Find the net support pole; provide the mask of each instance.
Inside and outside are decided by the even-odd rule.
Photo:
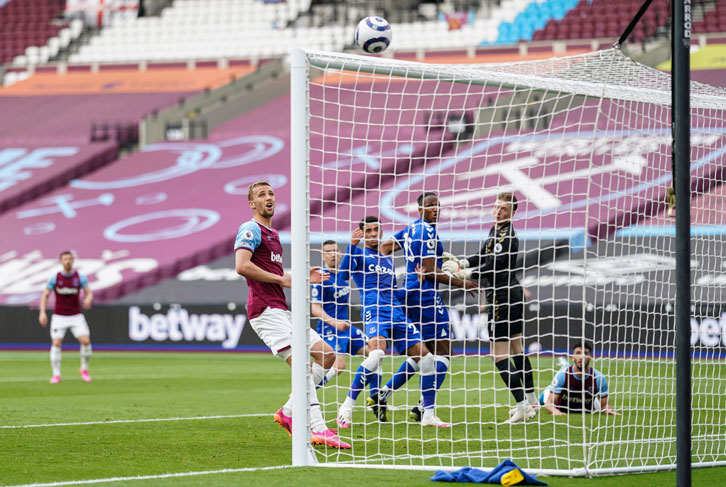
[[[307,384],[307,371],[310,354],[308,348],[307,282],[307,212],[308,204],[306,168],[307,164],[307,105],[306,100],[308,69],[305,53],[299,49],[293,49],[290,54],[291,72],[291,141],[290,145],[291,157],[291,234],[292,292],[291,302],[293,331],[292,336],[292,449],[292,466],[312,465],[315,461],[309,442]]]
[[[691,0],[672,0],[672,91],[673,175],[676,203],[676,365],[676,449],[677,487],[691,487],[691,369],[690,330],[691,300],[690,291],[690,155],[690,70]]]

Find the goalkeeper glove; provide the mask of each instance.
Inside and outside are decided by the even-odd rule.
[[[449,260],[444,262],[441,268],[443,271],[451,275],[456,278],[461,279],[465,279],[466,274],[460,267],[458,260]]]
[[[470,266],[467,258],[459,259],[453,254],[448,252],[443,252],[442,257],[444,263],[449,262],[453,262],[457,263],[460,269],[466,269]],[[443,266],[441,270],[444,270]]]

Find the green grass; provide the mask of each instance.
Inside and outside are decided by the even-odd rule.
[[[273,422],[270,414],[280,407],[289,393],[289,368],[270,355],[206,354],[95,353],[91,369],[95,381],[85,385],[77,374],[78,353],[63,353],[64,381],[50,386],[47,352],[0,352],[0,426],[237,415],[245,417],[0,429],[0,485],[42,483],[290,465],[290,438]],[[664,439],[674,434],[673,403],[657,392],[673,386],[671,363],[638,361],[637,370],[623,360],[601,361],[596,365],[609,376],[614,405],[625,413],[621,418],[593,415],[554,418],[543,412],[536,422],[514,428],[503,424],[510,400],[499,384],[488,358],[467,357],[465,370],[463,359],[455,359],[446,386],[450,389],[439,398],[439,415],[456,423],[452,430],[425,430],[406,421],[405,405],[417,400],[415,379],[410,390],[397,392],[392,401],[403,409],[393,412],[392,424],[375,423],[359,402],[353,429],[341,435],[354,443],[354,455],[318,448],[320,460],[358,461],[364,453],[387,463],[413,455],[410,464],[453,465],[491,466],[509,457],[524,467],[574,468],[587,451],[595,467],[618,466],[646,456],[671,461],[673,445]],[[236,472],[159,479],[116,481],[112,485],[299,485],[324,482],[330,485],[423,485],[433,475],[431,471],[416,471],[331,468],[286,469]],[[713,451],[713,460],[725,460],[726,425],[720,412],[726,409],[723,394],[715,394],[713,385],[710,394],[694,399],[694,451]],[[332,426],[338,402],[344,395],[351,376],[346,373],[320,393],[326,418]],[[623,477],[580,479],[546,477],[553,486],[623,486]],[[717,387],[726,377],[722,364],[705,365],[694,365],[694,390],[706,378]],[[694,485],[721,485],[726,467],[694,470]],[[627,477],[642,486],[675,484],[673,471]],[[550,359],[543,358],[534,364],[538,370],[553,369]],[[583,431],[591,431],[587,444],[601,444],[589,450],[583,447]],[[538,374],[539,387],[551,380],[550,372]],[[388,372],[399,361],[384,365]],[[632,389],[638,394],[621,394]]]

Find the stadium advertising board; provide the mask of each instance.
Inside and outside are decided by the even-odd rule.
[[[131,306],[110,305],[95,307],[86,312],[94,345],[100,349],[266,352],[266,348],[249,325],[244,306],[216,305]],[[595,342],[600,355],[627,356],[634,354],[666,358],[674,348],[674,312],[666,306],[651,305],[636,307],[599,306],[575,304],[528,304],[525,309],[525,342],[530,352],[545,351],[566,352],[575,340],[584,337]],[[0,307],[0,348],[46,348],[49,342],[48,329],[37,324],[38,311],[23,307]],[[696,356],[726,358],[726,304],[695,309],[691,322],[691,342]],[[451,309],[451,335],[456,353],[489,353],[488,315],[472,307]],[[360,307],[353,306],[351,316],[355,325],[360,327]],[[76,344],[69,333],[66,338],[67,344]]]

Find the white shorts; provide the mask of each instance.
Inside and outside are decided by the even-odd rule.
[[[53,314],[51,318],[50,327],[50,333],[51,339],[63,339],[69,327],[75,339],[81,336],[90,336],[90,330],[83,314],[72,315],[68,316]]]
[[[253,329],[275,356],[280,356],[285,360],[290,356],[292,340],[292,323],[290,311],[277,308],[270,308],[268,307],[258,316],[249,320]],[[323,340],[315,330],[309,329],[309,343],[311,347],[316,343]]]

